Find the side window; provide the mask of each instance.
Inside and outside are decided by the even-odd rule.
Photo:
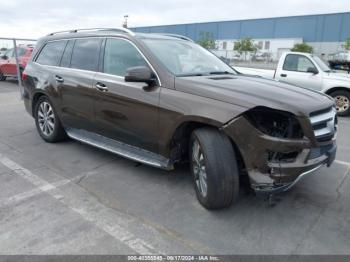
[[[12,57],[13,53],[13,49],[10,49],[6,51],[4,55],[8,57],[8,58]]]
[[[120,76],[126,76],[126,70],[131,67],[140,66],[148,66],[147,62],[144,59],[140,53],[132,44],[125,40],[119,39],[107,39],[105,47],[104,61],[103,72],[109,74]]]
[[[75,41],[75,44],[73,50],[70,67],[73,68],[80,69],[84,70],[97,71],[98,67],[99,54],[101,43],[101,39],[93,38],[89,39],[80,39]]]
[[[26,49],[22,48],[17,48],[17,53],[18,57],[20,57],[24,55],[26,51]],[[15,58],[15,54],[13,50],[13,55]]]
[[[49,42],[44,46],[36,60],[36,62],[40,64],[45,65],[57,66],[58,64],[67,41],[56,41],[52,42]]]
[[[308,68],[315,68],[315,66],[306,56],[290,54],[286,56],[285,61],[283,66],[283,70],[289,71],[306,72],[308,71]]]
[[[65,48],[61,61],[60,66],[63,67],[70,67],[70,64],[72,52],[74,44],[74,40],[69,40]]]

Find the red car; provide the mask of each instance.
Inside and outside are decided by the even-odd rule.
[[[6,80],[6,77],[11,76],[17,76],[16,65],[16,61],[13,47],[12,49],[9,49],[1,56],[0,61],[0,81],[2,81]],[[34,46],[30,45],[21,45],[17,47],[17,51],[19,62],[20,70],[23,71],[33,51]]]

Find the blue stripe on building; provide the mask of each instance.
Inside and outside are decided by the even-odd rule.
[[[306,42],[341,42],[350,36],[350,12],[344,13],[312,15],[284,17],[257,19],[213,22],[186,24],[171,25],[140,27],[132,28],[133,31],[147,33],[171,33],[184,35],[194,40],[200,39],[200,32],[211,32],[215,39],[240,39],[246,37],[250,37],[254,39],[293,38],[301,38]]]

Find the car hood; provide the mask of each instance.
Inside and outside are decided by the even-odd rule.
[[[286,111],[291,112],[298,116],[304,116],[310,113],[333,105],[334,103],[330,97],[319,92],[267,79],[260,77],[241,75],[221,75],[219,76],[205,76],[177,77],[175,80],[175,88],[180,91],[198,95],[209,98],[214,99],[248,108],[253,108],[257,106],[263,106]]]

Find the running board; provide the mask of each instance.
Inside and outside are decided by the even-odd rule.
[[[172,170],[173,166],[168,159],[160,155],[143,149],[120,142],[85,130],[72,128],[66,128],[66,132],[69,137],[73,139],[77,140],[81,142],[119,155],[132,160],[155,167],[164,169],[168,170]]]

